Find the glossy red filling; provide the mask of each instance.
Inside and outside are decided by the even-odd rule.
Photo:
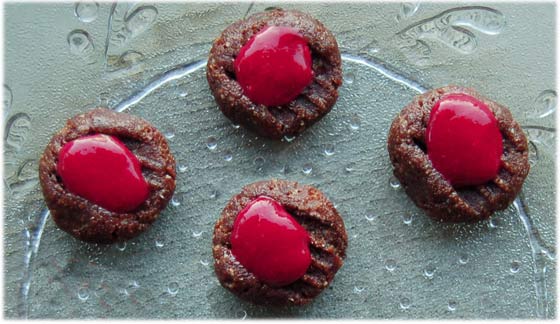
[[[115,137],[102,134],[96,134],[79,138],[65,144],[60,151],[58,157],[57,171],[61,178],[63,183],[67,190],[88,200],[110,211],[120,213],[133,211],[138,207],[148,198],[149,190],[148,185],[142,174],[140,163],[134,154],[120,141]]]
[[[276,201],[268,197],[262,196],[250,202],[238,215],[234,223],[231,239],[232,253],[241,264],[263,282],[274,287],[284,286],[294,282],[305,274],[311,262],[309,246],[310,238],[305,229]]]
[[[270,106],[277,106],[286,104],[294,100],[313,79],[311,51],[305,40],[295,28],[279,26],[269,26],[254,36],[243,46],[234,62],[236,78],[242,88],[245,95],[255,103]]]
[[[470,186],[483,184],[495,178],[500,168],[503,149],[502,137],[496,118],[485,103],[467,94],[450,94],[442,97],[432,108],[429,122],[426,132],[426,136],[428,156],[436,170],[442,174],[453,186],[458,187]]]

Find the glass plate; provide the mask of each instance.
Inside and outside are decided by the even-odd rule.
[[[206,3],[119,3],[7,4],[5,8],[4,163],[4,202],[5,316],[11,318],[250,318],[275,317],[318,318],[555,318],[555,119],[554,3],[523,4],[407,3],[300,4]],[[411,203],[392,174],[386,147],[387,131],[394,116],[421,91],[449,84],[466,85],[509,107],[529,137],[532,169],[515,204],[482,223],[453,225],[434,222]],[[150,230],[130,242],[108,246],[82,243],[59,230],[46,212],[38,184],[36,163],[53,133],[71,116],[100,105],[144,117],[165,133],[178,163],[178,182],[173,200]],[[216,107],[205,80],[205,61],[212,42],[227,25],[245,16],[274,7],[302,9],[322,21],[334,32],[343,53],[344,82],[336,106],[324,119],[298,137],[272,142],[231,124]],[[335,203],[345,222],[349,237],[347,260],[330,287],[308,306],[288,308],[263,308],[243,302],[221,287],[214,274],[211,246],[212,228],[227,200],[249,182],[272,178],[291,179],[318,187]]]

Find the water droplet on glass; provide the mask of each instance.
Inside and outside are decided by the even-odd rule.
[[[358,130],[360,127],[361,121],[360,117],[356,114],[353,114],[350,119],[349,125],[352,130]]]
[[[459,256],[459,263],[465,265],[463,264],[467,264],[469,262],[469,258],[468,254],[464,253]]]
[[[263,166],[265,162],[265,159],[263,157],[259,156],[258,156],[254,158],[253,162],[255,166],[259,169],[261,169]]]
[[[179,172],[183,173],[187,171],[187,169],[188,169],[186,165],[182,164],[178,166],[178,168]]]
[[[406,310],[410,308],[411,307],[411,303],[410,299],[406,297],[402,297],[400,300],[399,305],[402,310]]]
[[[173,196],[170,202],[170,203],[173,207],[177,207],[181,205],[182,199],[182,197],[177,195],[175,195]]]
[[[394,189],[400,189],[401,185],[399,181],[396,177],[392,176],[389,180],[389,185]]]
[[[78,289],[78,297],[81,301],[85,301],[88,300],[89,296],[89,289],[86,287],[82,287]]]
[[[353,72],[347,72],[343,74],[344,83],[351,85],[349,84],[353,84],[355,77]]]
[[[126,242],[119,242],[116,244],[116,248],[120,251],[125,251],[127,244]]]
[[[240,127],[240,125],[236,124],[232,124],[232,127],[235,129],[239,129]]]
[[[174,296],[178,293],[179,285],[177,282],[172,282],[168,285],[167,289],[167,291],[170,295]]]
[[[121,289],[121,292],[127,296],[128,296],[134,293],[140,286],[136,280],[131,280],[126,287],[126,288]]]
[[[200,260],[199,263],[204,266],[208,266],[209,264],[210,263],[204,260]]]
[[[247,313],[245,310],[241,310],[236,312],[236,318],[239,318],[240,320],[244,320],[246,319],[248,314]]]
[[[75,8],[74,12],[76,17],[81,21],[85,23],[88,23],[94,21],[97,17],[99,6],[99,4],[95,2],[79,2],[75,4]]]
[[[305,163],[302,168],[302,172],[307,175],[311,173],[313,169],[312,166],[312,164],[308,162],[309,163]]]
[[[283,140],[289,143],[290,142],[292,142],[296,137],[297,136],[287,135],[283,137]]]
[[[372,211],[367,211],[365,216],[366,220],[370,221],[370,222],[374,221],[377,217],[377,215]]]
[[[71,53],[75,55],[85,55],[90,53],[94,48],[93,42],[89,34],[82,30],[75,30],[70,32],[67,38],[68,43],[69,47]]]
[[[202,237],[201,236],[203,233],[203,231],[192,231],[192,236],[196,238]]]
[[[207,138],[206,145],[209,150],[213,150],[216,149],[217,145],[217,140],[214,136],[210,136]]]
[[[349,162],[351,163],[346,164],[345,169],[346,172],[350,173],[350,172],[354,171],[355,167],[355,163],[353,162]]]
[[[518,273],[520,269],[521,265],[522,264],[518,261],[514,260],[515,261],[512,261],[510,269],[511,273]]]
[[[144,32],[150,28],[155,21],[158,14],[158,10],[153,6],[142,6],[133,11],[131,14],[127,14],[125,18],[125,25],[127,29],[132,35],[134,37]]]
[[[330,143],[328,143],[324,145],[324,149],[323,151],[326,156],[332,156],[334,154],[334,150],[335,150],[334,144]]]
[[[456,310],[457,304],[455,301],[449,301],[447,307],[449,311],[454,312]]]
[[[226,150],[225,152],[224,150],[224,154],[223,158],[224,160],[230,162],[228,161],[232,161],[233,157],[232,152],[230,150]]]
[[[413,219],[413,214],[409,213],[404,213],[402,217],[403,221],[404,224],[409,225],[412,223]]]
[[[428,265],[424,270],[423,275],[428,279],[433,279],[436,270],[435,266],[431,265]]]
[[[210,192],[209,198],[210,197],[212,199],[214,199],[218,197],[219,195],[219,191],[216,189],[212,189]]]
[[[362,293],[365,289],[365,287],[362,287],[354,286],[353,291],[354,293],[358,294]]]
[[[495,229],[499,227],[500,222],[498,218],[496,217],[492,217],[488,222],[488,227],[491,229]]]
[[[175,137],[175,133],[173,129],[166,129],[163,134],[164,134],[165,138],[169,140],[174,138]]]
[[[188,92],[186,91],[184,91],[180,93],[179,96],[183,98],[187,97],[188,96]]]
[[[387,259],[385,262],[385,269],[390,272],[393,272],[396,268],[397,265],[395,260],[393,259]]]
[[[155,246],[158,248],[160,248],[164,246],[164,242],[163,239],[159,238],[155,240]]]

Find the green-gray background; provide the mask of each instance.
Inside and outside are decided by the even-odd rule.
[[[9,318],[234,318],[277,317],[322,318],[555,318],[555,149],[555,7],[553,3],[516,4],[512,3],[293,3],[289,4],[211,3],[116,3],[97,4],[5,4],[4,146],[4,315]],[[214,38],[228,25],[246,15],[274,6],[299,9],[315,16],[333,31],[345,56],[343,64],[345,79],[334,111],[300,137],[279,142],[267,141],[231,124],[218,110],[208,90],[203,68],[163,84],[126,110],[145,118],[166,133],[178,163],[178,185],[173,202],[149,231],[128,243],[111,246],[83,244],[57,229],[51,219],[42,217],[44,206],[37,180],[37,160],[50,137],[71,116],[97,105],[123,108],[131,96],[178,67],[205,59]],[[433,222],[410,202],[393,178],[385,146],[387,130],[394,115],[416,95],[415,84],[428,88],[452,83],[474,87],[485,95],[509,107],[530,138],[532,169],[523,188],[527,216],[512,207],[486,222],[468,225],[449,225]],[[330,287],[309,306],[289,309],[268,309],[241,302],[219,285],[213,273],[211,250],[212,227],[226,201],[246,183],[274,177],[285,178],[317,186],[331,198],[344,218],[349,237],[348,258]]]

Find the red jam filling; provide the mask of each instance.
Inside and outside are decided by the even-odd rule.
[[[495,117],[485,103],[469,95],[463,94],[450,94],[444,96],[436,102],[432,110],[426,133],[428,156],[434,167],[439,172],[455,187],[473,186],[483,184],[495,178],[500,168],[503,149],[502,137]]]
[[[255,103],[270,106],[278,106],[286,104],[294,100],[313,79],[311,52],[305,39],[293,27],[269,26],[251,38],[241,49],[234,63],[236,77],[243,90],[244,94]]]
[[[261,196],[249,203],[238,215],[235,221],[231,238],[232,253],[241,264],[263,282],[274,287],[284,286],[294,282],[304,275],[311,262],[309,246],[310,238],[306,231],[277,201],[265,196]]]
[[[57,171],[61,178],[64,185],[69,191],[86,199],[110,211],[120,213],[133,211],[147,199],[149,192],[148,185],[142,174],[139,161],[125,145],[115,137],[102,134],[96,134],[79,138],[65,144],[60,151],[58,157]]]

